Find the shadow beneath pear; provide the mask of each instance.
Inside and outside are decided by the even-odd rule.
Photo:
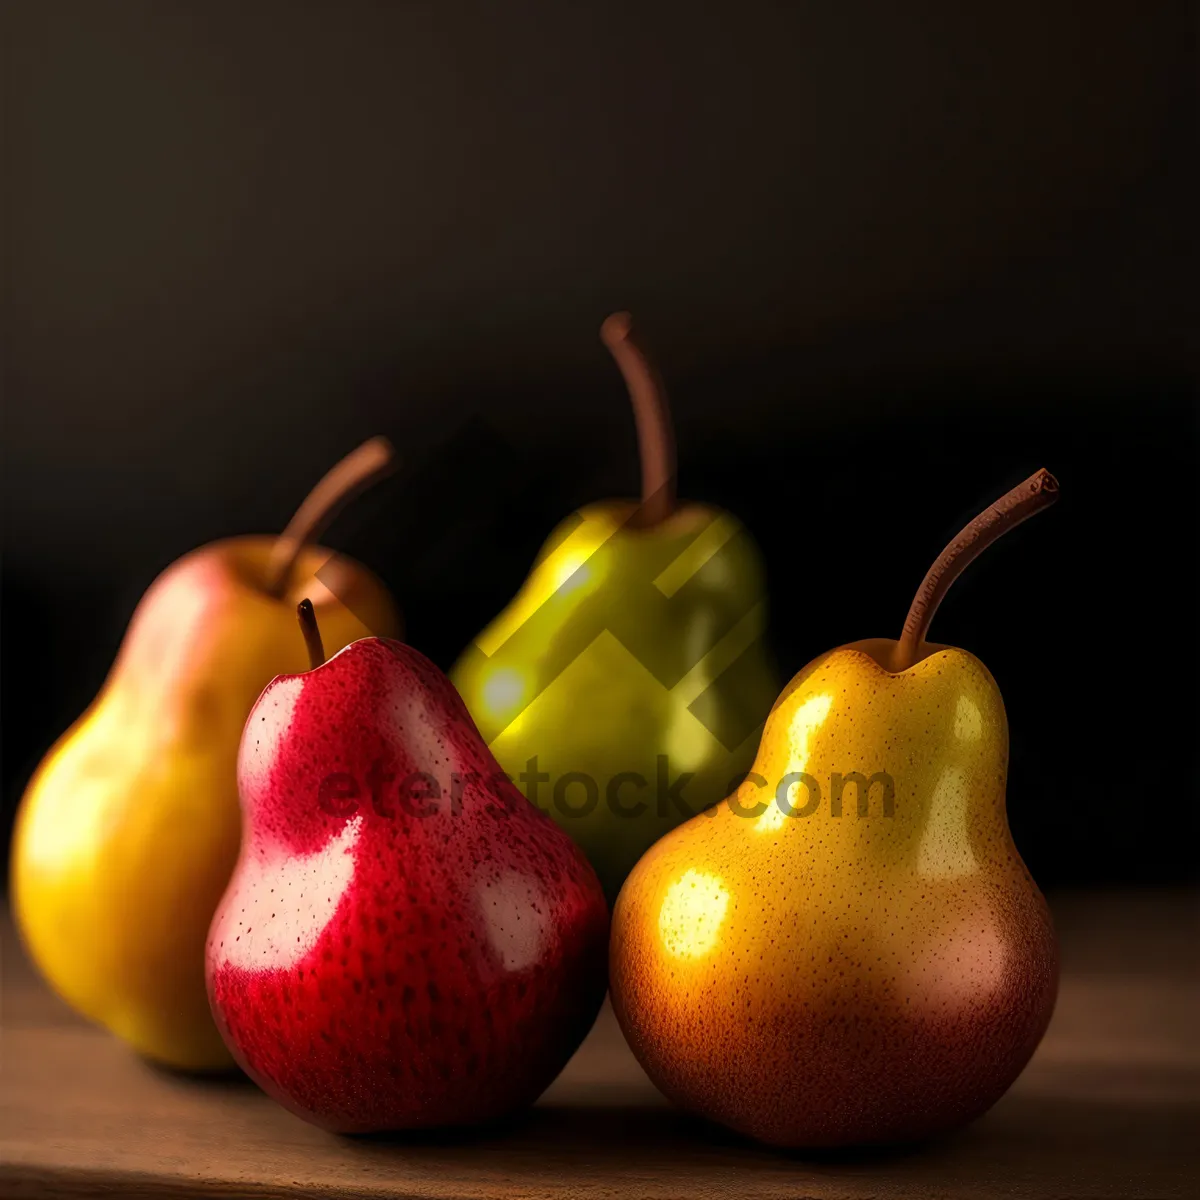
[[[661,1163],[663,1151],[693,1156],[699,1151],[737,1157],[778,1154],[720,1126],[702,1120],[667,1104],[602,1103],[594,1105],[543,1104],[485,1124],[437,1129],[340,1135],[345,1143],[371,1149],[403,1148],[408,1153],[437,1155],[447,1149],[476,1148],[535,1156],[538,1160],[560,1166],[591,1164],[610,1160],[615,1150],[628,1165]]]
[[[696,1125],[693,1117],[665,1106],[599,1103],[595,1105],[538,1105],[480,1124],[399,1131],[386,1131],[340,1135],[349,1143],[370,1146],[402,1146],[409,1150],[422,1147],[508,1146],[553,1147],[569,1155],[577,1150],[592,1154],[599,1148],[616,1144],[628,1147],[661,1145],[665,1136],[675,1144],[687,1140],[689,1127]],[[715,1137],[736,1142],[736,1136],[714,1126]]]
[[[619,1146],[623,1155],[636,1156],[647,1150],[651,1154],[665,1145],[681,1147],[703,1145],[735,1150],[751,1144],[727,1129],[702,1121],[679,1109],[665,1105],[649,1104],[616,1104],[602,1107],[568,1106],[546,1106],[535,1109],[529,1116],[528,1126],[531,1137],[539,1144],[556,1144],[565,1148],[577,1144],[593,1153],[597,1148]]]
[[[1200,1122],[1200,1104],[1183,1098],[1138,1107],[1079,1096],[1011,1095],[977,1121],[938,1137],[915,1143],[820,1150],[794,1150],[766,1146],[666,1104],[635,1102],[617,1095],[606,1105],[601,1094],[596,1104],[545,1104],[488,1125],[458,1129],[346,1137],[343,1144],[359,1145],[365,1155],[387,1159],[397,1149],[429,1166],[456,1160],[463,1149],[482,1152],[491,1160],[549,1179],[575,1168],[603,1168],[634,1176],[661,1172],[667,1163],[683,1191],[699,1195],[716,1186],[744,1184],[747,1196],[786,1180],[888,1178],[922,1186],[934,1177],[949,1184],[978,1178],[980,1171],[1000,1177],[1018,1170],[1035,1173],[1052,1192],[1110,1195],[1114,1171],[1122,1170],[1142,1193],[1174,1195],[1170,1185],[1200,1165],[1194,1130]]]
[[[186,1069],[176,1067],[139,1055],[138,1060],[153,1076],[174,1085],[211,1091],[229,1091],[258,1090],[256,1084],[235,1064],[224,1067],[201,1069]]]
[[[334,1134],[347,1144],[368,1147],[401,1147],[407,1150],[458,1148],[484,1146],[496,1141],[520,1141],[523,1128],[528,1123],[529,1115],[527,1111],[479,1124],[392,1131]]]
[[[791,1162],[823,1167],[878,1165],[891,1165],[926,1154],[930,1148],[951,1142],[962,1130],[956,1130],[947,1135],[914,1141],[827,1147],[783,1147],[762,1142],[705,1118],[681,1111],[677,1113],[680,1138],[688,1138],[705,1146],[769,1158],[779,1162]]]
[[[952,1133],[939,1138],[935,1137],[912,1142],[883,1143],[833,1147],[798,1148],[765,1146],[759,1143],[752,1143],[757,1148],[776,1154],[786,1159],[823,1167],[880,1165],[890,1166],[927,1155],[931,1149],[944,1146],[956,1136]]]

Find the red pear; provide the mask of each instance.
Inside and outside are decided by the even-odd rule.
[[[606,988],[608,913],[599,881],[573,841],[519,792],[498,766],[449,680],[421,654],[394,640],[365,637],[322,664],[316,625],[300,606],[315,667],[305,674],[279,676],[264,691],[245,725],[237,768],[244,823],[241,855],[209,932],[206,961],[209,996],[218,1027],[239,1064],[262,1088],[303,1119],[337,1132],[369,1132],[485,1122],[532,1103],[560,1071],[593,1024]]]

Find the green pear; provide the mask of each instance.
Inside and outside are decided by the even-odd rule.
[[[766,590],[759,555],[747,531],[732,515],[706,505],[676,503],[673,437],[662,381],[637,343],[626,313],[607,320],[601,334],[627,380],[638,428],[643,480],[642,500],[589,504],[562,523],[547,539],[518,595],[462,655],[450,674],[497,759],[533,802],[544,809],[579,843],[597,870],[611,903],[631,867],[661,835],[723,797],[749,767],[778,682],[765,642]]]

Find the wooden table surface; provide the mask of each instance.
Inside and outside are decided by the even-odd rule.
[[[76,1195],[99,1191],[128,1196],[670,1197],[955,1197],[1154,1198],[1200,1196],[1200,984],[1197,973],[1200,899],[1184,892],[1052,896],[1063,944],[1064,974],[1057,1013],[1037,1056],[1006,1098],[974,1126],[935,1143],[903,1152],[802,1156],[763,1149],[675,1111],[664,1102],[634,1062],[607,1007],[587,1042],[534,1110],[507,1126],[469,1134],[357,1140],[326,1134],[287,1114],[244,1080],[209,1081],[174,1077],[138,1061],[115,1040],[77,1020],[33,975],[5,923],[0,1046],[0,1196]]]

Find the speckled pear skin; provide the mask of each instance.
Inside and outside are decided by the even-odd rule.
[[[242,853],[208,935],[207,978],[211,1005],[223,1037],[244,1070],[272,1096],[309,1122],[343,1133],[482,1123],[532,1103],[559,1072],[593,1024],[605,991],[608,912],[596,874],[570,839],[504,778],[448,679],[422,655],[395,641],[367,637],[309,673],[279,677],[263,692],[244,729],[238,772],[244,822]]]
[[[921,1140],[967,1123],[999,1100],[1030,1059],[1050,1020],[1057,992],[1058,951],[1048,908],[1012,842],[1004,809],[1009,732],[999,690],[984,664],[963,650],[926,644],[919,662],[899,674],[885,669],[895,643],[877,639],[841,648],[813,661],[792,680],[769,716],[753,773],[729,801],[677,828],[651,848],[629,877],[615,906],[609,968],[614,1009],[635,1055],[661,1090],[682,1106],[770,1144],[811,1148]],[[845,786],[840,817],[832,815],[832,773],[892,776],[892,817],[884,816],[885,786],[881,779],[869,791],[868,816],[859,816],[857,785]],[[788,772],[806,772],[821,788],[814,812],[810,784],[791,781],[785,798],[797,815],[785,816],[773,796]]]

